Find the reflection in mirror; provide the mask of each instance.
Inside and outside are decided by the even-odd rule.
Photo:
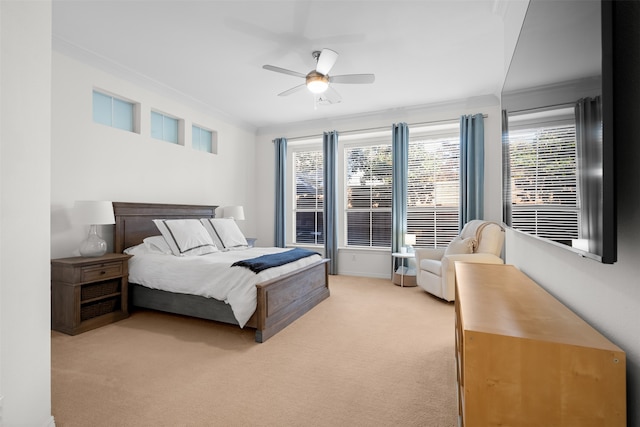
[[[610,230],[608,213],[614,206],[604,206],[603,164],[602,67],[601,1],[584,2],[531,0],[502,92],[503,124],[504,221],[516,230],[560,244],[583,255],[605,262],[613,262],[610,256],[604,256],[603,242]]]

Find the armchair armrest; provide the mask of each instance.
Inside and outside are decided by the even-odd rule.
[[[417,248],[414,250],[417,264],[419,266],[422,259],[441,260],[445,253],[445,249],[435,248]]]

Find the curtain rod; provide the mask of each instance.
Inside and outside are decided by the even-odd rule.
[[[575,107],[575,103],[562,103],[556,104],[546,106],[517,110],[512,111],[506,110],[508,114],[511,113],[511,114],[530,113],[541,112],[565,108],[571,108]]]
[[[392,126],[387,126],[385,127],[379,127],[360,129],[356,129],[344,131],[339,131],[339,135],[345,135],[361,133],[367,132],[390,131]],[[420,126],[455,123],[455,122],[459,121],[459,117],[457,118],[446,119],[433,121],[412,123],[408,123],[408,126]],[[311,135],[288,138],[286,137],[287,141],[295,141],[316,138],[321,138],[323,134],[314,134],[316,135]],[[487,118],[489,114],[482,114],[483,118]]]

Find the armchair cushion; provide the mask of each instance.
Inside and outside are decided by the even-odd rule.
[[[450,243],[445,251],[444,256],[452,255],[457,254],[468,254],[473,253],[476,243],[476,239],[473,237],[464,238],[464,239],[457,235]]]

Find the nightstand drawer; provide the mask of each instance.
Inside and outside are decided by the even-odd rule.
[[[100,282],[93,284],[86,284],[81,287],[81,292],[80,301],[82,302],[107,296],[121,293],[121,280],[117,279],[108,280]]]
[[[83,267],[81,269],[81,282],[88,282],[122,276],[123,272],[122,266],[122,262],[115,262],[111,263],[105,263],[98,265]]]

